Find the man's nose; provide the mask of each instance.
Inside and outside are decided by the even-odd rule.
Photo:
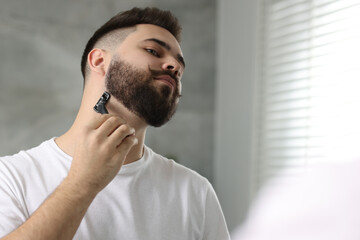
[[[174,59],[169,59],[163,63],[162,69],[165,70],[169,70],[173,72],[177,77],[181,77],[182,69],[181,65]]]

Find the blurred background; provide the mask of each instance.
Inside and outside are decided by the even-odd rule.
[[[284,168],[290,168],[294,174],[305,169],[317,162],[340,159],[336,156],[356,154],[359,135],[359,97],[357,91],[360,84],[358,67],[359,57],[360,0],[131,0],[99,0],[1,0],[0,23],[0,155],[8,155],[37,145],[43,141],[62,134],[71,126],[78,109],[82,93],[82,79],[80,71],[80,60],[84,46],[95,30],[116,13],[134,7],[153,6],[173,11],[183,25],[182,48],[187,66],[183,81],[183,96],[174,119],[164,127],[149,129],[146,144],[159,153],[175,160],[207,177],[215,188],[231,231],[243,221],[253,197],[266,180]]]

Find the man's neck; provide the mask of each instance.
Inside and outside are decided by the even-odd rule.
[[[77,139],[81,136],[84,125],[86,121],[93,113],[93,107],[96,103],[98,99],[97,98],[101,96],[101,93],[97,94],[92,94],[89,96],[85,91],[80,108],[77,116],[73,124],[69,130],[65,133],[59,137],[55,139],[56,144],[58,145],[60,149],[70,156],[74,156],[76,148]],[[145,136],[147,127],[147,124],[141,119],[131,112],[115,99],[110,98],[110,100],[106,106],[110,114],[116,115],[122,118],[129,125],[135,129],[135,135],[138,140],[138,144],[133,147],[128,154],[123,164],[128,164],[138,160],[143,156]]]
[[[59,137],[55,139],[55,141],[59,148],[68,155],[72,157],[73,157],[76,150],[77,138],[78,140],[81,133],[81,126],[77,126],[76,121],[73,126],[65,133]],[[135,129],[135,134],[138,140],[138,144],[133,147],[129,152],[124,162],[124,164],[128,164],[136,161],[140,159],[143,155],[146,129],[141,129],[143,130],[137,131]]]

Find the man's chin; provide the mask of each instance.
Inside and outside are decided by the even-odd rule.
[[[176,111],[171,112],[173,113],[168,114],[164,117],[160,118],[153,118],[149,117],[148,119],[144,118],[142,118],[148,125],[156,128],[160,127],[164,125],[170,121],[174,115]],[[152,115],[155,116],[157,115]]]

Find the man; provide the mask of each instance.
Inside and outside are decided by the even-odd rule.
[[[181,28],[176,19],[170,12],[152,8],[135,8],[115,16],[97,30],[89,41],[84,52],[81,65],[84,78],[84,90],[80,109],[72,127],[60,137],[51,139],[32,149],[0,159],[0,236],[4,239],[132,239],[208,239],[230,239],[221,209],[213,189],[207,180],[196,173],[157,154],[144,145],[145,133],[149,125],[158,127],[167,122],[174,113],[181,93],[181,79],[185,66],[181,50],[178,42]],[[109,92],[111,97],[105,106],[110,114],[99,114],[92,109],[104,92]]]

